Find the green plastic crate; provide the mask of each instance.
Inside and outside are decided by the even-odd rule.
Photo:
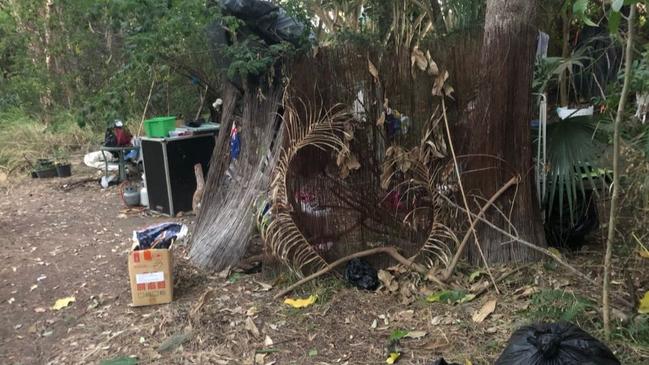
[[[163,117],[158,117],[144,121],[144,126],[145,134],[149,137],[154,137],[159,138],[168,136],[170,131],[174,130],[176,127],[176,117],[172,116],[167,116]]]

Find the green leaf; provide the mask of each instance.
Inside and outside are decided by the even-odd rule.
[[[137,365],[138,363],[138,359],[134,357],[125,356],[106,360],[102,360],[99,365]]]
[[[184,343],[191,339],[191,332],[186,333],[178,333],[171,336],[166,339],[158,348],[158,352],[162,353],[171,351],[175,349]]]
[[[619,13],[619,12],[624,4],[624,0],[614,0],[612,4],[612,10]]]
[[[318,350],[314,348],[314,349],[309,350],[308,352],[308,356],[310,357],[314,357],[318,355]]]
[[[406,336],[410,332],[403,330],[394,330],[390,335],[389,340],[390,342],[394,342],[398,341]]]
[[[586,11],[588,6],[588,0],[576,0],[573,5],[573,13],[576,14],[585,14]]]
[[[431,303],[436,302],[441,302],[449,304],[459,304],[471,301],[476,297],[472,294],[467,294],[466,292],[458,290],[451,290],[449,291],[443,291],[431,294],[426,297],[426,300]]]
[[[239,273],[235,273],[228,277],[227,282],[231,284],[232,284],[236,283],[241,276],[241,274]]]
[[[469,283],[472,283],[482,275],[486,273],[485,272],[481,270],[477,270],[477,271],[472,272],[469,277]]]

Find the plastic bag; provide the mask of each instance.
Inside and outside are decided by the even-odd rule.
[[[367,261],[357,258],[352,260],[347,264],[345,272],[345,279],[353,285],[361,289],[370,290],[376,290],[379,285],[377,270],[370,265]]]
[[[439,358],[439,359],[433,362],[432,365],[461,365],[457,363],[450,363],[446,362],[444,358]]]
[[[153,225],[141,230],[133,232],[133,239],[134,243],[133,250],[143,250],[151,248],[162,249],[168,249],[175,240],[184,238],[188,232],[188,228],[186,225],[177,223],[162,223]]]
[[[538,365],[570,365],[574,364],[603,365],[619,365],[620,363],[607,346],[580,328],[570,323],[562,322],[558,323],[537,324],[520,328],[511,336],[507,346],[494,365],[513,365],[517,364]]]

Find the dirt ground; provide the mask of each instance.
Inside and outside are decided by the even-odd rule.
[[[425,302],[424,295],[433,291],[425,283],[407,284],[412,289],[407,295],[360,291],[349,287],[340,280],[332,279],[304,287],[299,295],[318,294],[317,304],[305,309],[294,309],[273,298],[279,287],[286,286],[289,279],[285,274],[273,279],[261,273],[204,273],[191,267],[184,256],[188,248],[180,244],[175,249],[175,301],[167,306],[131,307],[126,263],[133,230],[170,219],[141,212],[125,212],[116,188],[101,189],[95,181],[72,185],[87,175],[78,174],[68,179],[12,181],[0,187],[0,319],[0,364],[96,364],[121,358],[121,363],[162,364],[386,364],[390,336],[395,330],[416,331],[415,338],[403,338],[398,344],[402,355],[397,364],[430,364],[440,356],[462,363],[469,359],[475,364],[489,364],[497,357],[514,329],[531,321],[531,314],[544,310],[535,294],[544,289],[559,291],[567,296],[599,297],[595,289],[546,262],[523,267],[498,285],[502,294],[497,295],[491,290],[472,301],[456,305]],[[625,364],[649,363],[649,350],[640,339],[621,335],[610,346]],[[638,293],[649,290],[648,261],[626,260]],[[596,310],[588,306],[573,319],[601,339]],[[487,301],[496,299],[496,310],[480,324],[471,318]],[[577,259],[571,261],[594,278],[599,278],[599,264]],[[632,299],[619,274],[614,280],[614,295]],[[50,309],[57,299],[71,296],[76,300],[60,311]],[[173,219],[192,226],[194,216]],[[496,277],[510,271],[510,267],[493,269]],[[599,261],[600,251],[589,254]]]

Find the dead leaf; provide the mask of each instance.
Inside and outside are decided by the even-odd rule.
[[[425,54],[420,50],[416,47],[415,47],[412,52],[411,57],[411,68],[414,64],[415,65],[422,71],[426,71],[428,67],[428,61]]]
[[[254,364],[259,365],[263,365],[265,360],[266,354],[267,353],[256,353],[254,357]]]
[[[439,74],[439,70],[438,66],[434,60],[432,58],[429,51],[426,51],[426,56],[429,66],[427,70],[428,74],[432,76],[436,76]]]
[[[256,291],[269,291],[274,287],[271,285],[266,283],[255,281],[261,288],[260,288]]]
[[[256,306],[252,306],[246,311],[246,315],[249,317],[252,317],[258,314],[260,311]]]
[[[346,167],[350,170],[356,170],[360,169],[361,166],[360,163],[357,158],[354,154],[350,154]]]
[[[376,123],[377,126],[381,126],[381,128],[384,124],[386,119],[384,111],[383,113],[382,111],[379,117],[379,118]]]
[[[34,309],[34,312],[38,313],[42,313],[46,312],[46,309],[42,307],[38,307]]]
[[[480,310],[473,314],[472,319],[473,321],[477,323],[481,323],[491,314],[495,311],[497,301],[494,299],[488,301],[484,304]]]
[[[264,341],[264,346],[266,347],[270,347],[274,344],[272,339],[271,339],[267,334]]]
[[[375,66],[368,57],[368,68],[370,73],[378,83],[379,80],[379,73],[376,67]]]
[[[436,78],[433,86],[432,93],[433,96],[443,96],[442,89],[443,91],[444,85],[445,83],[449,76],[449,75],[448,71],[441,72]]]
[[[71,297],[67,297],[59,299],[55,302],[55,304],[50,308],[53,310],[60,310],[68,306],[76,300],[74,296],[69,296]]]
[[[254,322],[251,317],[247,317],[245,321],[245,329],[249,332],[255,337],[259,337],[261,335],[259,330]]]
[[[403,337],[415,339],[419,339],[425,337],[427,334],[427,332],[423,331],[410,331]]]
[[[383,285],[389,292],[394,292],[398,291],[399,287],[399,286],[398,282],[394,279],[393,275],[388,272],[384,270],[379,270],[378,275],[377,275],[379,280]]]

